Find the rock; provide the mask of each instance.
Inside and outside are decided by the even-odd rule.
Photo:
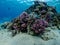
[[[7,25],[9,25],[10,22],[3,22],[5,23],[1,24],[1,28],[2,28],[6,29]]]
[[[56,37],[54,33],[51,31],[47,32],[46,32],[41,36],[43,40],[49,40],[54,38],[55,37]]]
[[[8,24],[6,28],[9,29],[10,29],[13,24],[14,23],[9,23],[9,26]]]

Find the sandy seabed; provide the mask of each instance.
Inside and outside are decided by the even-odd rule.
[[[55,29],[51,31],[52,32],[55,34],[53,35],[50,33],[49,32],[49,36],[53,37],[54,38],[46,41],[42,39],[39,37],[33,36],[23,33],[17,34],[17,35],[13,37],[11,36],[11,32],[7,32],[8,29],[1,29],[0,27],[0,45],[60,45],[60,29],[59,31],[56,27]],[[51,30],[51,29],[50,28],[50,30]],[[55,38],[54,36],[55,35]]]

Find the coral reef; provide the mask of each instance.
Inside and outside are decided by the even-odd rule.
[[[36,3],[30,7],[26,10],[18,17],[14,19],[9,23],[5,23],[0,27],[3,27],[8,29],[10,29],[8,30],[12,32],[12,36],[14,36],[18,33],[22,32],[23,33],[29,33],[27,34],[38,36],[44,35],[44,31],[45,32],[47,27],[56,26],[59,30],[60,28],[59,29],[60,21],[60,15],[58,15],[58,14],[54,7],[50,6],[49,6],[44,2],[35,1],[34,3]],[[43,36],[43,37],[44,37],[45,36]]]

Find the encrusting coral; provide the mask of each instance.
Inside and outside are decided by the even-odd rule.
[[[14,19],[9,23],[7,25],[5,24],[1,26],[9,29],[12,31],[13,36],[16,35],[16,34],[21,32],[26,33],[33,35],[37,35],[35,36],[43,34],[45,30],[45,28],[52,26],[57,26],[59,30],[59,24],[60,20],[59,22],[60,19],[56,17],[59,17],[57,13],[57,12],[54,7],[50,6],[49,6],[44,2],[35,1],[34,3],[36,3],[30,7],[26,10],[18,17]]]

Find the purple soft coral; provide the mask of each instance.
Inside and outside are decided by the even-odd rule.
[[[25,24],[23,24],[20,26],[24,28],[28,26],[24,23]]]
[[[20,15],[20,19],[24,19],[29,18],[29,15],[25,12],[24,12]]]
[[[46,21],[40,19],[36,19],[32,26],[31,27],[32,31],[34,31],[36,33],[41,33],[46,29],[44,28],[49,25],[48,24]]]
[[[25,12],[24,12],[20,15],[19,19],[20,17],[20,22],[21,28],[20,26],[21,29],[19,30],[25,31],[23,30],[27,31],[27,26],[29,15]]]

